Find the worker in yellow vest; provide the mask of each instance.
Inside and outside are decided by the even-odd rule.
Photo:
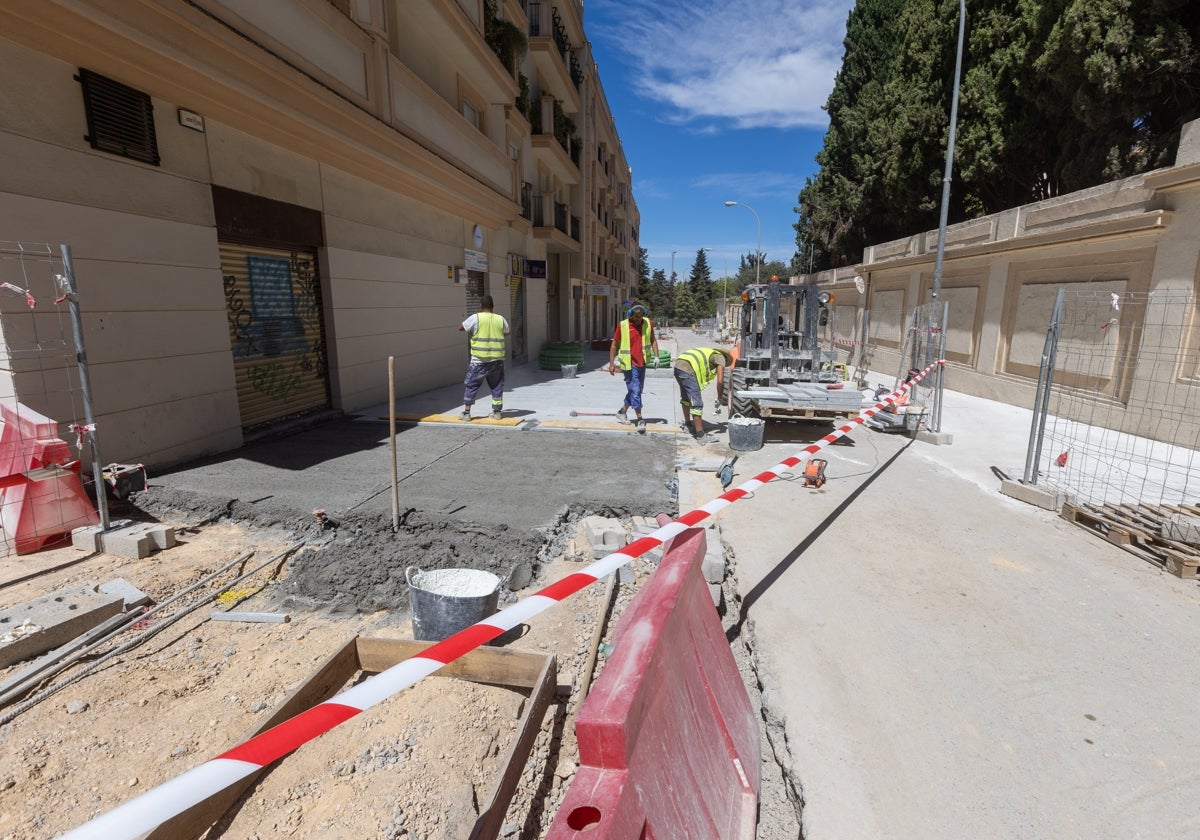
[[[470,337],[470,359],[465,379],[464,404],[461,420],[471,421],[471,408],[478,390],[485,380],[491,390],[492,419],[501,419],[503,406],[505,337],[510,335],[510,326],[504,317],[493,313],[494,303],[492,296],[484,295],[480,302],[481,312],[470,316],[460,324],[459,330],[467,332]]]
[[[725,368],[733,363],[732,355],[725,350],[703,347],[680,352],[674,367],[674,376],[680,388],[684,423],[697,441],[709,442],[705,436],[702,417],[703,405],[701,393],[706,386],[715,379],[719,391],[723,388]]]
[[[610,348],[609,371],[612,376],[619,368],[623,373],[626,385],[626,395],[617,414],[620,423],[630,423],[626,412],[632,407],[636,415],[636,428],[639,433],[645,433],[646,425],[642,415],[642,397],[645,381],[645,372],[648,364],[658,368],[658,343],[651,320],[646,315],[645,306],[636,302],[631,308],[628,317],[620,322],[616,328]]]

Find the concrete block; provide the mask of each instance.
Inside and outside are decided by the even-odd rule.
[[[123,597],[125,611],[130,609],[150,603],[150,597],[122,578],[117,578],[102,584],[97,588],[100,593]]]
[[[628,563],[618,568],[618,584],[632,584],[634,581],[634,571]]]
[[[626,534],[625,530],[618,520],[596,516],[585,517],[581,523],[589,543],[594,550],[608,549],[609,551],[622,547],[626,544]]]
[[[151,536],[143,531],[132,528],[103,532],[100,537],[104,553],[124,557],[142,559],[149,556],[155,548],[154,540]]]
[[[123,610],[123,596],[97,592],[94,586],[84,584],[62,589],[28,602],[0,611],[0,668],[49,651],[68,642]],[[21,634],[13,631],[25,624],[26,620],[41,630],[27,634]]]
[[[722,587],[718,584],[709,583],[707,584],[712,601],[715,607],[719,610],[721,606],[723,595]]]
[[[727,566],[725,552],[721,545],[718,541],[715,549],[710,545],[701,563],[702,572],[707,582],[711,584],[720,584],[725,578]]]
[[[145,533],[150,537],[154,545],[157,550],[164,550],[176,546],[175,528],[162,525],[157,523],[140,526]]]
[[[1066,500],[1065,494],[1052,488],[1044,488],[1034,485],[1026,485],[1010,479],[1006,479],[1001,482],[1000,493],[1047,510],[1060,511]]]
[[[916,433],[915,438],[916,440],[934,445],[949,445],[953,443],[953,436],[946,432],[934,432],[926,430],[921,430]]]
[[[92,552],[103,552],[104,548],[101,536],[104,532],[101,525],[97,524],[77,528],[72,530],[72,546],[77,549]],[[110,520],[109,530],[124,528],[133,525],[132,520],[122,519],[124,520]]]
[[[1200,517],[1185,513],[1173,513],[1162,520],[1161,534],[1164,538],[1194,546],[1200,547]]]

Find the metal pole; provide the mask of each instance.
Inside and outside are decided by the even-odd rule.
[[[757,227],[757,246],[755,267],[756,267],[755,281],[756,285],[760,283],[760,272],[762,255],[761,244],[761,219],[754,209],[743,203],[735,201],[727,201],[723,203],[728,207],[735,206],[741,206],[750,211],[755,216]]]
[[[1065,295],[1065,289],[1059,288],[1050,324],[1047,330],[1035,398],[1023,483],[1033,485],[1037,485],[1038,465],[1040,460],[1045,424],[1053,378],[1053,370],[1056,359],[1058,335]]]
[[[933,432],[941,432],[942,409],[944,394],[944,379],[945,365],[939,365],[935,382],[936,395],[934,425]],[[940,343],[938,359],[943,361],[946,357],[946,332],[945,325],[948,318],[948,301],[943,301],[943,307],[941,323]]]
[[[932,293],[932,301],[936,303],[940,294],[948,212],[948,204],[950,193],[956,132],[956,125],[965,23],[965,0],[959,0],[960,11],[956,59],[949,129],[943,183],[934,277]]]
[[[727,289],[728,275],[728,259],[726,255],[724,259],[725,270],[723,280],[722,315],[722,319],[723,329],[728,329]]]
[[[66,296],[71,316],[76,350],[76,358],[79,372],[86,427],[85,435],[91,452],[96,501],[102,531],[109,530],[109,516],[91,397],[90,380],[87,362],[81,316],[77,299],[71,254],[69,245],[63,244],[60,246],[63,264],[63,281],[66,288]]]
[[[395,401],[394,366],[395,357],[390,355],[388,359],[390,443],[391,469],[392,531],[397,532],[399,524],[399,507],[397,469],[396,424]]]

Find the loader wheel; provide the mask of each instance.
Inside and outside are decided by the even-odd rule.
[[[739,399],[736,395],[737,391],[745,388],[747,379],[745,371],[734,369],[730,375],[728,387],[732,388],[734,394],[732,402],[732,414],[740,414],[746,417],[758,417],[757,407],[748,399],[743,398]],[[723,395],[722,404],[728,403],[729,395]]]

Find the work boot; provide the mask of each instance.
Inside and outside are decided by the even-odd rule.
[[[636,422],[636,431],[639,433],[644,434],[646,430],[646,423],[644,419],[638,418]]]
[[[464,408],[460,415],[460,419],[465,422],[469,422],[471,419],[470,408]]]
[[[627,415],[627,409],[623,408],[616,412],[617,419],[619,423],[624,424],[628,424],[631,422]]]
[[[502,419],[502,411],[498,409],[494,409],[491,416],[493,420],[498,420]]]

